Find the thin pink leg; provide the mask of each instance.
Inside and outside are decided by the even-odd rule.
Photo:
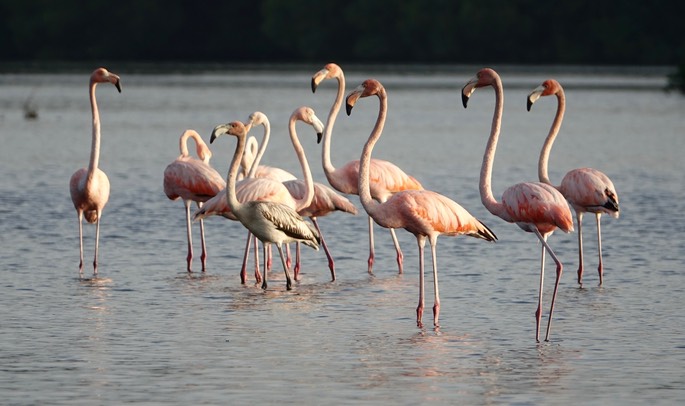
[[[262,284],[262,290],[266,290],[268,285],[267,281],[268,279],[268,275],[269,267],[265,267],[264,272]],[[272,244],[268,243],[263,243],[264,262],[266,263],[267,261],[267,257],[270,245]]]
[[[603,286],[603,264],[602,255],[601,232],[601,213],[596,213],[597,231],[598,246],[599,260],[598,270],[599,278],[599,286]]]
[[[368,219],[369,227],[369,246],[368,269],[368,273],[373,275],[373,267],[375,259],[374,237],[373,234],[373,220],[369,215]]]
[[[543,268],[544,270],[544,251],[546,250],[550,255],[554,261],[556,265],[556,278],[550,307],[550,311],[547,328],[546,332],[545,341],[549,341],[549,337],[551,332],[551,326],[552,322],[555,303],[558,290],[558,287],[562,273],[563,268],[562,264],[551,248],[547,242],[547,235],[542,236],[536,228],[535,231],[536,234],[540,240],[543,246]],[[541,274],[544,272],[542,270]],[[539,336],[538,341],[539,343]]]
[[[254,243],[255,270],[254,272],[255,276],[255,280],[257,284],[261,283],[262,281],[262,277],[260,271],[259,251],[258,247],[259,245],[259,241],[257,237],[253,237]]]
[[[204,222],[201,218],[200,221],[200,225],[201,245],[202,251],[201,256],[202,272],[206,272],[206,262],[207,256],[205,238]],[[201,204],[200,207],[201,209]]]
[[[99,245],[100,225],[101,213],[99,210],[97,213],[96,229],[95,238],[95,251],[93,265],[94,271],[93,269],[93,274],[96,275],[98,274],[98,263]]]
[[[539,292],[538,303],[537,308],[535,313],[536,321],[536,342],[540,342],[539,335],[541,318],[542,316],[542,309],[543,287],[544,283],[545,261],[545,247],[547,235],[542,236],[536,228],[535,233],[543,244],[541,248],[541,267],[539,285]]]
[[[417,316],[417,325],[419,328],[423,328],[422,317],[425,304],[425,298],[424,294],[425,290],[424,279],[424,255],[425,237],[421,236],[417,236],[417,242],[419,250],[419,300],[418,305],[416,310]]]
[[[583,248],[582,227],[582,223],[583,213],[576,211],[578,231],[579,258],[579,264],[577,272],[578,278],[578,283],[582,288],[582,276],[584,271],[583,254]]]
[[[328,265],[330,270],[332,281],[336,281],[335,266],[334,261],[332,256],[326,244],[322,233],[319,227],[316,217],[310,217],[315,227],[319,234],[321,244],[326,254],[328,261]]]
[[[80,252],[79,273],[82,277],[83,271],[84,258],[83,239],[83,227],[82,223],[83,217],[83,212],[79,210],[78,213],[79,230]]]
[[[244,253],[243,261],[242,262],[240,274],[241,284],[246,284],[247,273],[246,268],[247,268],[248,260],[250,249],[252,238],[252,234],[248,231],[248,236],[246,242]]]
[[[301,251],[300,249],[301,247],[299,242],[296,242],[296,258],[295,265],[293,271],[294,271],[293,275],[293,279],[297,281],[299,279],[300,265],[301,267],[300,257]]]
[[[394,229],[390,229],[391,237],[392,238],[396,251],[397,255],[396,259],[398,264],[399,270],[399,274],[403,274],[403,254],[401,249]]]
[[[190,274],[192,271],[191,267],[193,255],[192,238],[192,232],[190,214],[190,206],[191,200],[185,200],[184,202],[186,213],[187,237],[188,250],[187,257],[187,270]]]
[[[432,238],[431,236],[430,240],[432,260],[433,268],[434,290],[434,304],[433,308],[434,322],[434,328],[440,328],[439,321],[440,304],[439,291],[438,279],[437,266],[437,257],[436,252],[437,238]]]

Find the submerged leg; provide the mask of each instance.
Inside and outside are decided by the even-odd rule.
[[[188,250],[187,257],[187,270],[189,273],[193,271],[191,268],[193,255],[192,238],[192,232],[190,210],[190,206],[191,200],[184,200],[184,204],[186,212],[187,237]]]
[[[434,322],[434,327],[439,328],[439,315],[440,309],[439,286],[438,282],[437,261],[436,249],[437,241],[437,237],[431,237],[430,240],[432,260],[433,269],[434,289],[434,304],[433,308]]]
[[[83,271],[84,258],[83,239],[83,226],[82,222],[83,218],[83,212],[79,210],[78,212],[79,232],[80,252],[79,273],[82,277]]]
[[[99,246],[100,224],[101,216],[101,212],[97,211],[96,231],[95,234],[95,249],[93,265],[94,271],[93,269],[93,274],[97,276],[98,270],[98,262]]]
[[[425,300],[424,267],[424,257],[425,237],[421,236],[417,236],[417,242],[419,250],[419,300],[418,305],[416,310],[417,316],[417,325],[419,328],[423,328],[422,317],[425,304]]]
[[[582,227],[582,223],[583,213],[577,211],[576,214],[577,218],[578,234],[579,258],[579,264],[577,272],[578,276],[578,283],[582,288],[582,277],[584,269],[583,258],[583,250]]]
[[[373,232],[373,220],[369,215],[368,219],[369,227],[369,246],[368,269],[368,273],[373,275],[373,266],[375,259],[374,239]]]

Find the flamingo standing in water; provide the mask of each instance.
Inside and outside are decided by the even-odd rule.
[[[582,288],[583,261],[582,222],[583,214],[587,212],[594,213],[596,218],[599,261],[598,269],[599,277],[599,286],[603,285],[603,269],[600,220],[602,214],[605,213],[615,218],[619,218],[619,201],[617,192],[610,178],[602,172],[592,168],[578,168],[567,172],[560,185],[556,187],[564,196],[575,210],[577,219],[579,255],[578,283]],[[559,131],[565,111],[565,96],[563,88],[555,79],[548,79],[530,93],[527,99],[527,106],[528,112],[539,97],[553,95],[557,96],[557,109],[555,117],[549,132],[541,150],[538,167],[539,181],[552,185],[548,175],[548,161],[552,146]]]
[[[319,84],[325,79],[336,79],[338,83],[338,89],[335,100],[330,110],[325,128],[322,147],[322,163],[324,172],[331,186],[341,193],[358,195],[359,161],[351,161],[339,168],[335,168],[331,162],[330,153],[333,126],[343,102],[345,90],[345,78],[342,70],[336,63],[330,63],[314,74],[311,81],[312,92],[315,92]],[[371,187],[371,194],[374,199],[380,202],[384,202],[394,193],[409,190],[419,190],[423,189],[422,185],[414,178],[408,175],[393,163],[373,158],[370,165]],[[375,257],[373,230],[373,220],[369,215],[368,219],[369,229],[369,246],[368,271],[371,275]],[[389,228],[396,250],[399,273],[403,273],[403,254],[393,228]]]
[[[292,283],[283,253],[282,244],[299,241],[318,250],[319,239],[317,231],[291,207],[277,202],[261,201],[250,201],[243,203],[236,197],[236,179],[240,164],[240,160],[245,148],[247,130],[242,122],[235,121],[230,123],[218,126],[214,130],[210,140],[210,144],[219,136],[227,134],[236,136],[238,140],[235,152],[228,172],[226,192],[227,202],[233,215],[264,244],[276,244],[280,255],[286,279],[286,290],[292,290]],[[313,197],[313,185],[311,181],[311,173],[305,172],[305,179],[308,179],[307,205]],[[262,288],[267,289],[267,272],[265,271]]]
[[[107,175],[98,167],[100,151],[101,136],[99,112],[96,101],[95,90],[98,83],[113,83],[117,89],[121,93],[120,77],[104,68],[98,68],[91,73],[89,85],[89,91],[92,114],[92,141],[89,166],[76,171],[70,179],[70,192],[73,204],[77,212],[79,225],[80,254],[79,273],[83,274],[83,234],[82,223],[84,216],[87,222],[96,224],[94,257],[93,266],[93,274],[97,275],[98,270],[99,232],[102,212],[108,200],[110,191],[110,185]]]
[[[212,155],[210,150],[195,130],[187,129],[181,136],[179,142],[180,156],[165,168],[163,184],[165,193],[169,199],[176,200],[180,197],[184,202],[186,217],[188,251],[187,258],[187,271],[192,273],[191,266],[193,255],[190,207],[193,200],[200,209],[203,203],[213,197],[225,188],[225,182],[219,173],[208,164]],[[202,252],[201,256],[202,272],[206,270],[206,249],[204,229],[204,222],[200,219],[200,228]],[[190,137],[196,142],[196,151],[199,159],[191,157],[189,153],[187,143]]]
[[[562,264],[547,242],[547,238],[557,228],[567,232],[573,231],[573,221],[569,206],[561,193],[551,186],[540,182],[529,182],[515,184],[504,191],[501,202],[496,201],[493,194],[491,184],[493,162],[501,127],[503,104],[503,89],[500,77],[493,69],[483,68],[462,88],[462,101],[465,108],[472,93],[478,88],[492,86],[495,91],[496,101],[490,135],[486,148],[481,169],[479,186],[482,204],[493,214],[508,222],[514,223],[525,231],[534,233],[542,244],[541,265],[538,304],[536,312],[536,341],[539,342],[539,330],[542,312],[542,301],[544,274],[545,249],[556,263],[556,279],[551,304],[545,340],[549,341],[553,311],[559,283],[562,272]]]
[[[348,116],[359,98],[377,95],[380,101],[378,118],[371,134],[362,151],[360,162],[358,185],[360,200],[367,213],[380,226],[388,228],[403,228],[416,236],[419,252],[419,301],[417,309],[417,326],[422,327],[422,317],[424,306],[424,248],[427,237],[431,246],[435,300],[433,308],[434,326],[439,327],[439,313],[440,307],[436,255],[437,239],[439,235],[466,235],[494,242],[497,237],[486,226],[453,200],[429,190],[412,190],[395,193],[385,201],[380,203],[372,199],[370,185],[370,166],[372,149],[380,137],[383,129],[387,113],[387,96],[384,87],[376,80],[368,79],[346,97],[346,107]]]

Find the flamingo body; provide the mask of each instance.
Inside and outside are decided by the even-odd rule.
[[[599,286],[603,285],[603,266],[601,240],[601,214],[607,214],[613,217],[619,217],[619,206],[618,195],[610,178],[602,172],[592,168],[580,168],[569,171],[564,177],[560,185],[556,187],[564,196],[575,210],[578,227],[579,264],[577,273],[578,277],[578,283],[582,288],[582,277],[584,269],[582,233],[582,219],[584,213],[594,213],[596,218],[599,262],[598,266]],[[548,162],[552,146],[559,132],[565,111],[565,94],[563,88],[559,82],[553,79],[548,79],[530,93],[527,100],[527,107],[529,111],[534,103],[542,96],[556,95],[557,99],[557,110],[550,129],[541,150],[538,165],[538,175],[541,182],[551,185],[548,173]]]
[[[359,160],[351,161],[341,167],[335,168],[331,161],[330,155],[332,132],[335,121],[342,105],[345,91],[345,76],[340,66],[334,63],[329,63],[312,76],[311,87],[314,93],[322,81],[329,79],[335,79],[338,83],[337,94],[328,116],[322,146],[322,163],[325,174],[330,185],[341,193],[358,195]],[[424,189],[419,181],[405,173],[402,169],[388,161],[376,159],[370,159],[370,190],[372,198],[380,202],[384,202],[394,193],[409,190],[419,190]],[[375,253],[372,220],[369,216],[369,245],[368,272],[372,273],[373,266],[375,259]],[[403,255],[393,228],[389,229],[396,250],[399,273],[403,272]]]
[[[493,69],[483,68],[462,89],[462,102],[465,109],[470,97],[476,89],[491,85],[495,91],[495,106],[490,133],[481,168],[479,189],[483,205],[493,214],[508,222],[516,223],[524,231],[534,233],[542,245],[538,306],[535,314],[536,320],[536,341],[541,340],[539,334],[542,311],[545,253],[548,252],[556,264],[556,278],[550,308],[545,341],[549,340],[554,307],[563,265],[547,242],[547,238],[558,228],[566,232],[573,231],[572,217],[569,206],[562,194],[553,187],[541,182],[527,182],[516,184],[505,190],[500,203],[494,197],[491,185],[493,163],[500,132],[503,108],[503,88],[500,77]]]
[[[490,241],[496,241],[494,233],[456,202],[435,192],[426,190],[410,190],[395,193],[382,203],[372,199],[370,188],[370,174],[371,152],[381,135],[387,114],[387,94],[381,83],[369,78],[346,97],[347,114],[349,114],[359,98],[377,95],[380,101],[379,114],[375,125],[362,151],[360,162],[358,185],[360,199],[367,214],[380,226],[388,228],[403,228],[415,236],[419,250],[419,303],[416,310],[417,316],[417,326],[423,327],[422,318],[425,301],[424,296],[424,248],[426,239],[430,242],[433,269],[434,291],[433,322],[435,327],[439,328],[439,314],[440,306],[436,248],[438,236],[443,235],[453,236],[458,235],[467,235]]]
[[[79,227],[79,243],[80,251],[79,274],[83,274],[83,233],[82,224],[84,216],[88,223],[96,224],[94,257],[93,264],[93,274],[97,275],[98,269],[99,239],[99,229],[102,212],[109,199],[110,191],[110,184],[107,175],[98,167],[99,163],[101,136],[101,129],[99,113],[96,99],[95,90],[98,83],[111,83],[121,92],[120,76],[108,71],[104,68],[98,68],[92,72],[89,82],[89,93],[92,116],[92,135],[90,159],[88,167],[79,169],[71,176],[69,185],[72,202],[77,212]]]
[[[165,194],[172,201],[181,198],[184,203],[186,214],[187,242],[188,246],[187,265],[187,271],[192,272],[191,266],[193,255],[190,209],[191,202],[195,202],[200,207],[205,202],[216,195],[225,188],[225,182],[219,173],[210,166],[211,152],[197,132],[189,129],[183,132],[179,140],[180,156],[165,168],[163,182]],[[200,224],[202,253],[201,255],[202,271],[206,271],[206,246],[204,232],[204,224],[201,219]],[[196,144],[198,159],[189,155],[187,144],[189,138],[193,139]]]

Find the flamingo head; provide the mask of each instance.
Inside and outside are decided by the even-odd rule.
[[[349,94],[346,98],[346,111],[349,117],[354,106],[359,98],[367,97],[374,95],[381,97],[385,90],[382,84],[378,81],[374,79],[367,79],[360,85]]]
[[[338,78],[342,77],[343,74],[341,68],[337,64],[333,63],[328,63],[320,70],[312,76],[311,84],[312,91],[314,94],[319,84],[325,79]]]
[[[548,79],[539,86],[532,91],[528,96],[527,101],[527,109],[529,112],[532,106],[541,96],[545,96],[554,95],[558,93],[562,88],[558,81],[552,79]]]
[[[222,135],[226,134],[233,135],[239,137],[245,137],[247,134],[247,128],[242,122],[238,121],[234,121],[229,123],[216,126],[212,132],[210,139],[210,143],[213,143],[215,139]]]
[[[313,109],[309,107],[303,106],[294,111],[291,116],[291,120],[298,120],[302,121],[307,124],[311,125],[315,129],[317,136],[317,143],[320,143],[323,135],[324,126],[320,119],[316,115]]]
[[[117,75],[108,71],[108,70],[102,67],[93,71],[90,78],[90,83],[93,84],[100,83],[104,83],[108,82],[114,84],[120,94],[121,91],[120,77]]]
[[[462,89],[462,103],[465,109],[469,99],[473,93],[477,88],[488,86],[494,86],[499,80],[499,76],[493,69],[489,68],[482,68],[476,75],[476,76],[469,80],[466,85]]]

